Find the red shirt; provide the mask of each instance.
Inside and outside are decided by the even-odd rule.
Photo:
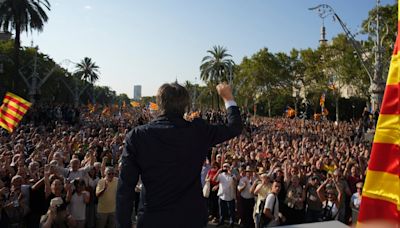
[[[218,171],[218,169],[215,169],[213,168],[209,170],[207,174],[210,179],[210,183],[212,187],[213,186],[218,185],[218,182],[213,181],[213,180],[216,175]]]

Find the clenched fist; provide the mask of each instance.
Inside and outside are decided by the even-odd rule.
[[[224,102],[228,101],[233,100],[233,97],[232,90],[231,86],[225,83],[221,83],[216,86],[217,91],[220,96],[224,101]]]

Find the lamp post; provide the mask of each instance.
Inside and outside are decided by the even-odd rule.
[[[386,32],[384,35],[380,36],[381,28],[381,23],[379,13],[380,0],[376,0],[376,7],[377,15],[375,19],[376,27],[376,36],[374,42],[374,46],[370,52],[366,52],[360,47],[360,43],[356,40],[354,35],[349,30],[346,25],[336,13],[330,5],[324,4],[319,5],[315,7],[309,8],[309,10],[315,10],[323,20],[328,16],[332,16],[334,20],[338,21],[352,45],[355,50],[358,57],[361,62],[363,67],[369,78],[370,82],[369,93],[370,91],[371,108],[379,107],[382,101],[384,89],[385,89],[385,82],[382,76],[383,72],[383,68],[382,55],[384,50],[383,47],[383,42],[385,38],[388,34],[388,27],[385,22]],[[370,56],[371,51],[375,57],[373,68],[370,67],[366,59],[366,56]]]
[[[195,77],[195,82],[193,86],[193,94],[192,107],[192,111],[194,111],[196,107],[196,97],[197,93],[196,95],[197,85],[196,87],[197,83],[197,77]]]

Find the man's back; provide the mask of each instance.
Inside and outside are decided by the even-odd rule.
[[[207,124],[204,120],[196,119],[191,122],[186,121],[178,115],[162,115],[150,123],[133,129],[127,136],[125,149],[122,156],[119,186],[117,197],[117,222],[119,227],[130,227],[129,219],[132,211],[133,195],[133,189],[140,174],[146,192],[145,197],[144,213],[140,221],[139,227],[203,227],[207,220],[206,204],[201,191],[200,175],[203,162],[210,147],[240,134],[242,128],[239,109],[235,106],[228,108],[228,126],[214,126]]]

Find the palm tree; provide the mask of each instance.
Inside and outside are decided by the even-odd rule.
[[[89,94],[93,103],[96,103],[96,98],[94,84],[99,78],[99,66],[97,66],[95,62],[93,62],[91,58],[87,57],[85,57],[81,62],[76,64],[76,70],[74,73],[76,77],[82,80],[89,82],[89,86],[91,83],[92,90],[92,94]]]
[[[97,66],[95,62],[92,62],[92,59],[88,57],[85,57],[81,62],[76,64],[76,71],[74,72],[77,77],[81,79],[90,82],[88,83],[94,84],[99,78],[99,66]]]
[[[3,0],[0,4],[0,26],[5,32],[11,29],[15,31],[14,50],[15,48],[15,65],[16,73],[18,73],[19,67],[20,36],[21,32],[24,31],[28,32],[33,30],[42,31],[44,26],[44,23],[48,21],[48,17],[44,9],[50,10],[50,3],[46,0]]]
[[[202,63],[200,67],[201,75],[200,73],[200,78],[204,81],[209,83],[213,86],[218,84],[218,82],[223,81],[227,81],[231,82],[233,74],[233,68],[235,64],[231,58],[230,60],[231,55],[227,53],[227,49],[221,46],[217,45],[212,47],[212,49],[207,51],[210,55],[206,56],[202,59]],[[218,101],[218,110],[219,108],[219,98]]]

